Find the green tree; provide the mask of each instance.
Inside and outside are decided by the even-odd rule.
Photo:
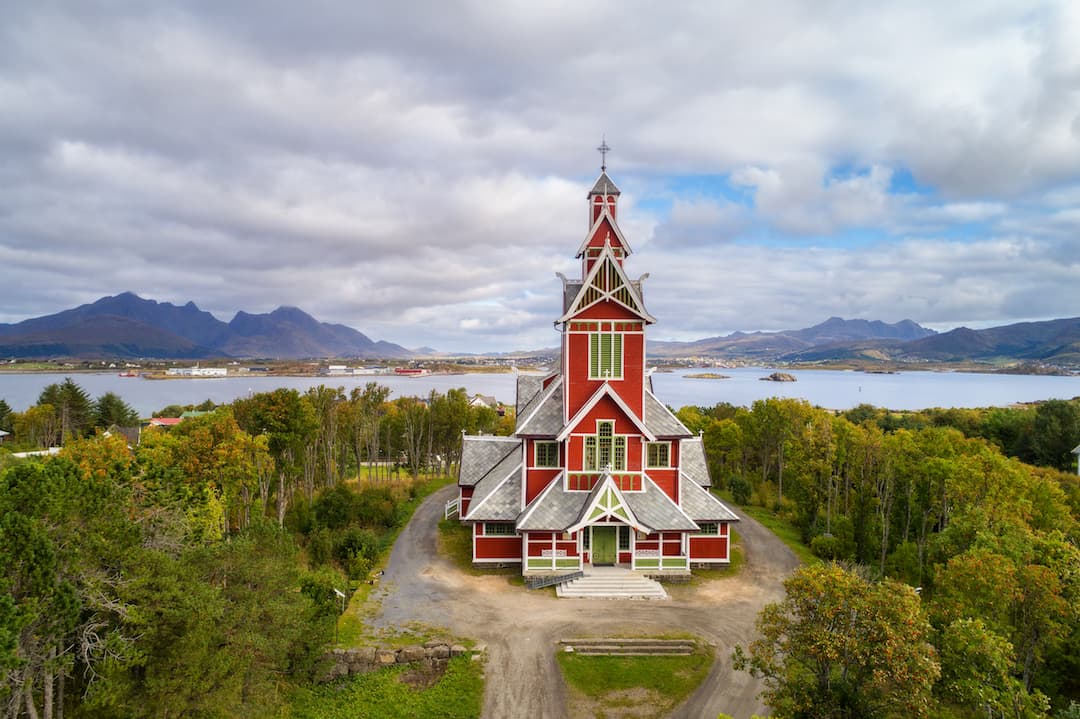
[[[13,413],[9,404],[2,398],[0,398],[0,430],[11,433],[13,429]]]
[[[284,516],[301,471],[305,448],[318,428],[317,417],[308,399],[293,389],[280,388],[271,392],[257,394],[251,397],[236,400],[233,405],[233,411],[239,425],[250,435],[266,435],[268,449],[273,458],[278,478],[276,497],[277,515],[279,526],[284,526]]]
[[[1068,470],[1075,467],[1076,459],[1071,452],[1080,442],[1080,402],[1063,400],[1048,400],[1037,407],[1033,423],[1032,447],[1034,459],[1037,464]]]
[[[737,646],[733,657],[735,666],[765,679],[764,699],[778,714],[791,719],[836,719],[904,716],[927,717],[934,705],[931,689],[940,672],[936,654],[928,639],[931,629],[916,593],[908,586],[888,580],[875,584],[837,564],[801,568],[785,581],[785,600],[767,605],[755,623],[762,637],[750,644],[748,653]]]
[[[943,704],[966,707],[981,716],[1008,716],[1017,719],[1038,719],[1045,716],[1050,704],[1042,693],[1029,694],[1023,683],[1012,675],[1011,670],[1014,663],[1013,645],[989,629],[982,619],[956,619],[943,630],[939,643],[942,678],[935,687],[935,693]]]
[[[112,392],[107,392],[95,400],[93,407],[93,423],[95,427],[107,428],[113,425],[120,427],[130,427],[139,425],[139,417],[137,412],[120,397]]]
[[[94,414],[93,404],[88,394],[70,378],[66,378],[61,384],[54,383],[45,387],[40,394],[37,402],[38,406],[49,405],[55,410],[58,420],[58,435],[54,441],[61,444],[71,437],[80,436],[93,426]]]

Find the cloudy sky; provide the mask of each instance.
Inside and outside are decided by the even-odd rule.
[[[835,315],[892,321],[908,318],[938,329],[1080,315],[1080,2],[1002,2],[592,2],[82,2],[7,1],[0,29],[0,322],[15,322],[129,290],[158,301],[194,302],[227,322],[239,310],[262,313],[284,304],[405,346],[474,351],[552,347],[560,294],[555,272],[577,272],[573,256],[586,231],[585,195],[600,169],[595,147],[606,133],[610,174],[623,191],[619,217],[633,248],[629,273],[651,273],[645,289],[656,339],[693,339],[741,330],[799,328]]]

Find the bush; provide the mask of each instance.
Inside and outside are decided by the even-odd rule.
[[[744,505],[749,503],[751,496],[752,488],[749,482],[741,475],[733,474],[729,479],[728,484],[734,500],[737,504]]]
[[[340,534],[338,540],[335,544],[334,554],[344,568],[350,579],[360,579],[366,576],[377,559],[380,547],[380,543],[377,537],[369,530],[352,527]]]

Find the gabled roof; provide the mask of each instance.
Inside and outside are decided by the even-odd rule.
[[[657,437],[691,437],[692,433],[668,409],[651,391],[646,391],[644,399],[644,422]]]
[[[562,490],[563,476],[561,472],[525,509],[518,518],[516,525],[518,530],[549,530],[562,531],[573,523],[579,515],[589,495],[583,492],[567,492]]]
[[[1078,446],[1071,451],[1071,452],[1076,454],[1080,454],[1080,445],[1078,445]]]
[[[520,417],[526,413],[528,407],[531,402],[538,400],[543,388],[543,377],[538,375],[518,374],[517,376],[515,416]]]
[[[604,195],[621,195],[620,191],[607,174],[606,171],[602,171],[588,195],[590,197],[597,194]]]
[[[655,323],[655,319],[646,310],[640,292],[640,283],[635,283],[630,280],[612,252],[610,244],[606,244],[586,277],[582,286],[570,307],[557,322],[565,322],[589,307],[605,301],[610,301],[622,306],[639,317],[647,323]]]
[[[681,475],[699,486],[705,487],[712,486],[702,440],[698,437],[687,439],[682,439],[679,444],[679,466]]]
[[[520,460],[521,441],[512,437],[478,436],[464,435],[463,439],[458,484],[465,486],[474,486],[503,462],[508,461]]]
[[[500,470],[489,474],[477,484],[470,504],[468,514],[462,518],[466,521],[512,521],[520,514],[521,504],[521,465],[520,460],[507,474],[503,474],[504,467],[500,464]]]
[[[584,254],[589,245],[590,241],[599,230],[605,218],[609,221],[608,223],[614,231],[617,239],[627,255],[633,254],[628,241],[621,231],[617,223],[611,215],[606,206],[605,206],[598,215],[596,220],[590,228],[576,253],[575,258],[581,258]]]
[[[683,510],[696,521],[739,521],[739,517],[729,508],[710,493],[682,474],[680,478],[680,499]]]
[[[608,383],[604,382],[568,423],[556,437],[557,441],[564,441],[604,396],[610,397],[648,440],[652,441],[656,439],[648,427],[636,415],[618,394],[612,389]]]
[[[625,496],[620,490],[611,474],[608,472],[603,475],[590,492],[587,499],[573,524],[564,531],[575,532],[586,526],[602,520],[606,517],[625,523],[637,530],[649,533],[653,529],[640,521]]]
[[[699,530],[698,525],[673,501],[647,476],[643,476],[643,492],[629,492],[624,495],[638,519],[656,531]]]
[[[545,392],[540,395],[538,400],[529,404],[522,415],[518,416],[516,435],[547,436],[556,436],[562,428],[563,412],[563,381],[561,377],[551,384]]]

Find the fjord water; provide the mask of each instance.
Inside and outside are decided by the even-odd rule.
[[[653,375],[654,390],[661,401],[676,408],[688,405],[711,406],[721,401],[748,407],[753,401],[770,397],[800,398],[829,409],[848,409],[862,403],[898,410],[924,409],[931,407],[982,407],[1080,396],[1080,376],[1067,377],[946,372],[903,372],[895,374],[874,374],[850,371],[812,370],[783,370],[797,379],[793,384],[760,380],[773,369],[747,368],[658,372]],[[171,404],[196,404],[208,399],[218,403],[284,386],[302,391],[321,384],[350,390],[375,381],[390,388],[392,396],[426,396],[432,389],[442,392],[463,386],[469,394],[489,394],[506,403],[515,402],[515,377],[509,373],[478,373],[416,377],[376,376],[338,377],[277,377],[247,376],[222,378],[151,380],[120,377],[113,373],[69,375],[93,397],[113,391],[144,416]],[[16,412],[33,405],[43,388],[68,376],[64,374],[0,374],[0,395]],[[685,376],[707,371],[726,375],[729,379],[698,379]]]

